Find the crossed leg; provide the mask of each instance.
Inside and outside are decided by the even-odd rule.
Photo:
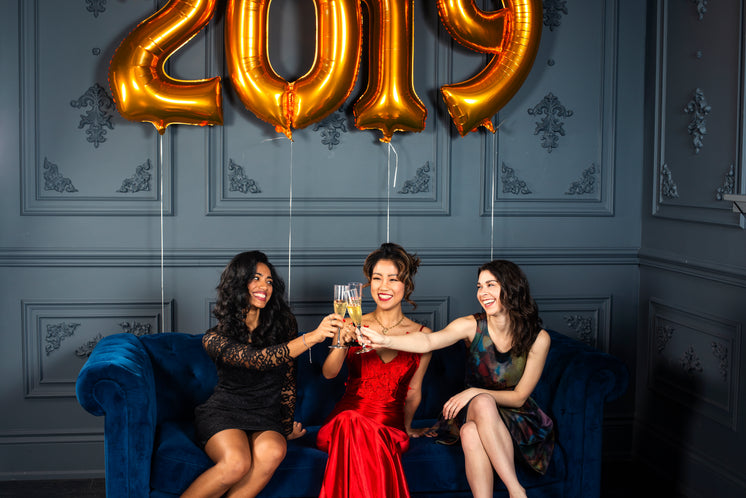
[[[466,421],[462,427],[460,433],[465,459],[466,474],[472,493],[475,498],[491,497],[493,492],[493,467],[505,485],[511,498],[525,498],[526,494],[524,489],[520,484],[517,478],[515,467],[513,442],[510,434],[498,411],[496,403],[490,395],[481,394],[474,397],[469,404]]]

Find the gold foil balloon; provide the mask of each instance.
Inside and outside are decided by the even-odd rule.
[[[418,132],[424,130],[427,111],[414,90],[413,81],[413,0],[364,0],[368,10],[370,31],[369,42],[369,59],[368,84],[364,93],[355,103],[353,109],[356,127],[360,129],[380,129],[383,135],[380,141],[389,143],[395,131],[409,131]]]
[[[341,106],[352,91],[357,75],[361,41],[361,14],[358,0],[313,0],[317,19],[315,59],[311,68],[305,75],[293,82],[289,82],[278,76],[270,63],[267,48],[267,21],[271,0],[229,0],[226,16],[225,39],[227,62],[234,88],[245,106],[258,117],[274,126],[277,131],[292,139],[291,127],[302,128],[326,117]]]
[[[489,12],[482,11],[476,7],[473,0],[438,0],[438,9],[441,20],[453,38],[465,46],[473,50],[494,55],[481,72],[466,81],[456,84],[442,86],[441,91],[453,121],[461,137],[482,126],[495,133],[491,119],[515,94],[526,79],[537,53],[541,34],[542,12],[542,0],[503,0],[504,8]]]
[[[124,118],[135,121],[151,122],[162,135],[169,124],[221,125],[223,121],[220,77],[189,81],[174,79],[166,74],[164,66],[169,57],[199,32],[210,21],[218,0],[171,0],[160,10],[137,26],[121,43],[113,55],[109,69],[109,84],[118,110]]]

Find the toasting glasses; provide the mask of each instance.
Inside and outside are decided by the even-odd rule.
[[[337,284],[334,287],[334,299],[333,304],[335,313],[344,317],[347,309],[347,305],[346,294],[348,286]],[[343,348],[346,346],[341,343],[341,328],[338,327],[336,342],[334,342],[328,347],[333,348]]]
[[[362,297],[362,283],[358,282],[350,282],[347,287],[347,297],[346,301],[347,311],[358,330],[359,334],[362,318],[362,309],[361,305]],[[365,353],[373,350],[362,344],[362,348],[356,353]]]

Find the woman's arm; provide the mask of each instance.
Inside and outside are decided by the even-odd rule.
[[[342,323],[342,318],[338,315],[333,314],[325,317],[314,331],[306,333],[285,343],[260,349],[232,338],[223,336],[212,330],[205,333],[202,340],[203,347],[214,361],[233,366],[240,366],[251,369],[266,370],[289,362],[291,358],[296,358],[316,344],[322,342],[329,337],[333,337],[336,330],[335,322]]]
[[[322,367],[322,374],[325,378],[330,379],[335,378],[339,373],[345,360],[348,347],[341,348],[331,348]],[[353,323],[342,320],[345,322],[340,331],[340,343],[343,344],[355,340],[355,327]],[[336,341],[336,337],[331,340]]]
[[[424,353],[449,346],[463,339],[472,340],[476,330],[476,319],[470,315],[454,320],[441,330],[433,333],[416,332],[405,335],[395,336],[383,335],[367,327],[361,329],[362,341],[374,348],[386,348],[419,353]]]
[[[523,375],[513,390],[492,390],[476,388],[469,388],[455,395],[444,404],[443,413],[446,419],[455,417],[462,408],[477,394],[485,393],[491,395],[499,406],[512,407],[517,408],[523,405],[535,388],[541,376],[551,343],[550,335],[546,331],[541,329],[528,354]]]

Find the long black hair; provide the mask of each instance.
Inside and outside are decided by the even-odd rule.
[[[416,310],[416,303],[409,299],[414,289],[414,282],[413,278],[417,271],[420,263],[420,258],[415,255],[410,254],[400,245],[388,242],[382,244],[379,248],[370,253],[366,258],[363,268],[363,272],[368,280],[368,286],[370,283],[374,267],[379,261],[384,260],[393,262],[398,270],[397,278],[405,285],[403,299],[412,305]]]
[[[248,251],[236,255],[224,269],[217,287],[217,301],[212,313],[219,321],[215,329],[218,334],[243,340],[259,348],[286,342],[297,336],[297,322],[284,298],[285,284],[265,255],[259,251]],[[265,307],[259,312],[259,323],[256,329],[250,332],[245,323],[245,319],[249,301],[248,284],[255,274],[258,263],[264,263],[270,270],[272,279],[272,293]]]
[[[507,312],[511,321],[512,345],[514,353],[518,356],[528,353],[542,327],[542,321],[539,315],[538,307],[531,295],[527,278],[518,265],[506,260],[494,260],[482,265],[478,271],[478,275],[485,271],[489,271],[501,286],[500,302]]]

